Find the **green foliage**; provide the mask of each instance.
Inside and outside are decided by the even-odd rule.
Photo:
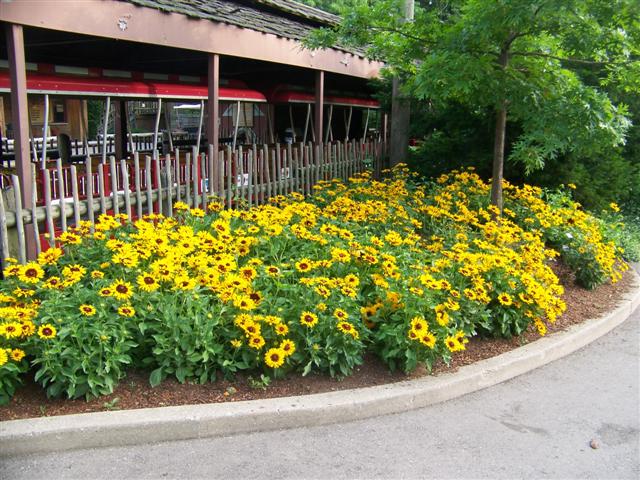
[[[53,322],[57,319],[64,318],[65,328],[60,331],[57,337],[45,342],[39,342],[34,352],[33,365],[37,366],[35,380],[45,387],[48,397],[58,397],[63,393],[70,398],[84,397],[89,398],[112,393],[119,380],[124,377],[126,368],[131,362],[130,350],[137,345],[132,341],[129,327],[112,314],[98,315],[92,318],[82,317],[72,311],[71,305],[78,304],[74,301],[54,303],[52,314],[45,314],[42,318],[44,322]]]
[[[323,10],[330,13],[336,14],[340,14],[345,11],[349,8],[354,4],[354,0],[300,0],[300,3]]]
[[[5,364],[0,367],[0,406],[9,403],[16,390],[22,383],[22,377],[28,368],[26,362],[16,363],[11,362]]]
[[[259,389],[266,390],[271,383],[271,378],[267,375],[261,374],[259,378],[255,379],[251,376],[248,377],[248,383],[251,388],[255,389]]]
[[[430,126],[422,130],[423,146],[413,159],[427,163],[422,169],[433,174],[444,169],[438,163],[453,161],[453,166],[488,162],[492,147],[491,134],[485,128],[493,122],[493,112],[505,105],[508,119],[506,154],[516,166],[511,168],[510,178],[521,179],[520,168],[528,174],[550,165],[555,172],[546,179],[553,180],[559,172],[564,180],[578,183],[584,203],[595,208],[617,195],[622,204],[626,198],[634,165],[640,165],[638,128],[630,126],[640,110],[640,23],[637,2],[630,0],[572,0],[563,2],[518,0],[488,2],[483,0],[436,1],[416,4],[415,21],[404,22],[400,0],[362,0],[345,13],[342,24],[334,30],[317,32],[307,43],[312,47],[338,43],[365,48],[368,56],[387,62],[386,74],[404,77],[407,93],[425,103],[413,103],[414,124]],[[614,188],[605,189],[608,170],[618,174]],[[470,118],[478,118],[478,125],[469,125]]]

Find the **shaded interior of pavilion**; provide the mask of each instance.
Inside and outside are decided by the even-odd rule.
[[[208,144],[206,96],[188,95],[171,98],[171,88],[156,97],[123,88],[116,96],[103,92],[56,90],[56,75],[71,77],[87,75],[98,83],[107,75],[127,84],[127,72],[142,83],[164,86],[175,85],[178,92],[181,86],[198,85],[207,87],[208,53],[76,34],[24,26],[25,59],[27,63],[27,77],[53,79],[49,87],[28,89],[31,160],[63,157],[67,161],[84,161],[87,156],[127,158],[134,152],[173,151],[176,147],[190,149],[196,146],[201,150]],[[328,72],[324,72],[323,87],[322,126],[315,125],[317,102],[317,76],[314,70],[250,59],[220,56],[219,83],[220,93],[218,122],[219,148],[257,143],[261,144],[340,141],[372,138],[383,134],[383,119],[377,103],[373,100],[374,88],[367,80]],[[1,95],[0,126],[3,164],[10,167],[12,156],[12,123],[10,91],[5,88]],[[3,37],[0,47],[0,59],[7,59],[7,46]],[[58,65],[70,68],[57,71]]]

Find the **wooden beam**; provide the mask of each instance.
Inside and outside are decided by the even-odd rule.
[[[10,78],[13,132],[14,136],[15,165],[21,193],[21,202],[23,207],[30,211],[33,201],[33,189],[29,143],[28,101],[27,96],[26,71],[23,29],[21,25],[7,24],[5,28]],[[26,257],[33,260],[36,256],[36,239],[32,225],[26,225],[25,231],[26,249]]]
[[[323,131],[324,95],[324,71],[320,70],[316,72],[315,83],[315,130],[316,128],[315,138],[318,142],[322,142],[323,136]]]
[[[61,2],[34,0],[22,0],[0,3],[1,19],[7,22],[118,40],[144,43],[273,62],[307,68],[319,69],[330,72],[362,78],[372,78],[378,76],[383,63],[369,60],[341,50],[329,48],[312,51],[303,47],[302,42],[267,33],[218,22],[194,18],[178,13],[167,13],[154,8],[141,7],[130,3],[114,0],[68,0]]]

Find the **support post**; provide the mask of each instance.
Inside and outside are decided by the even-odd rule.
[[[316,71],[315,88],[315,138],[318,142],[322,142],[323,136],[323,126],[324,122],[323,118],[324,96],[324,71]]]
[[[9,67],[13,129],[14,137],[15,166],[21,192],[21,202],[24,208],[31,209],[33,200],[33,187],[30,161],[29,140],[28,105],[23,29],[21,25],[7,24],[5,28]],[[36,259],[36,240],[32,224],[25,225],[26,255],[27,259]]]
[[[207,111],[208,115],[207,132],[208,143],[213,146],[214,158],[217,159],[219,148],[219,60],[219,54],[210,54],[208,58],[208,96]],[[217,169],[218,162],[214,162]]]

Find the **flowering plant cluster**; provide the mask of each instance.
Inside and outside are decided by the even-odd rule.
[[[268,204],[244,210],[225,210],[222,202],[212,198],[205,212],[178,202],[174,219],[152,214],[131,223],[125,216],[101,216],[95,226],[85,222],[58,237],[58,244],[27,265],[9,264],[0,292],[0,402],[7,402],[29,367],[50,396],[86,397],[110,393],[129,367],[148,369],[153,386],[169,376],[185,381],[207,382],[242,371],[265,371],[277,377],[290,372],[325,372],[333,376],[348,376],[368,351],[376,354],[392,369],[413,370],[419,364],[430,366],[437,360],[448,362],[476,334],[515,336],[531,326],[544,335],[546,327],[564,312],[563,289],[548,263],[562,254],[589,286],[618,278],[626,266],[600,224],[567,199],[545,201],[542,190],[505,184],[506,207],[502,216],[488,204],[488,185],[471,171],[453,172],[430,184],[418,184],[402,166],[380,182],[363,173],[344,183],[338,180],[320,182],[310,199],[295,193],[276,197]]]

